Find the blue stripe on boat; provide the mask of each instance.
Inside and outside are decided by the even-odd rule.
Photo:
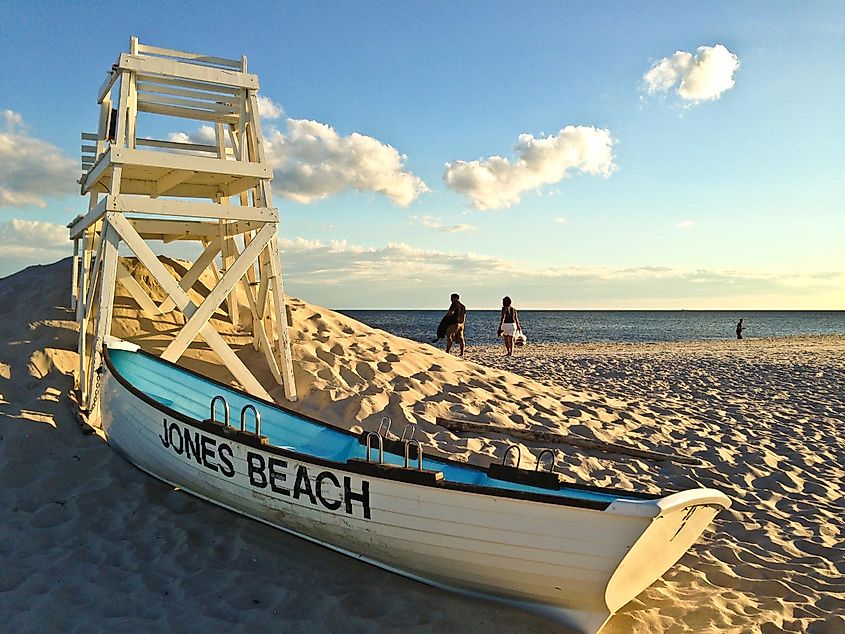
[[[114,366],[131,384],[154,400],[171,409],[195,420],[208,419],[211,399],[218,394],[225,397],[233,414],[232,425],[239,426],[239,413],[245,405],[252,404],[261,414],[261,434],[267,436],[270,444],[342,464],[351,458],[366,459],[366,450],[356,437],[250,398],[236,390],[227,388],[151,356],[112,348],[109,353]],[[624,494],[584,490],[563,486],[557,491],[490,478],[483,469],[469,465],[460,465],[433,458],[424,457],[424,468],[443,472],[445,480],[458,483],[607,503],[626,498]],[[385,451],[384,462],[400,465],[404,463],[404,458]],[[253,421],[251,415],[247,419],[247,428],[252,429]],[[218,407],[217,418],[222,418],[222,407]]]

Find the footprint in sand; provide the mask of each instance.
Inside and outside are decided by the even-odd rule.
[[[538,413],[547,415],[552,418],[556,418],[558,416],[558,412],[548,407],[547,407],[540,403],[534,403],[534,406]]]
[[[356,371],[359,376],[366,381],[372,381],[375,377],[375,373],[372,367],[368,364],[362,361],[357,363],[356,367]]]
[[[392,364],[385,362],[380,362],[377,364],[377,368],[379,372],[386,373],[391,372],[392,368]]]
[[[595,435],[591,429],[587,426],[579,424],[570,426],[569,431],[574,435],[579,435],[589,439],[596,439]]]
[[[341,367],[340,372],[341,378],[351,387],[353,387],[362,383],[363,383],[362,379],[355,373],[349,369],[345,367]]]
[[[331,366],[335,365],[336,357],[334,353],[318,348],[315,352],[316,356],[327,364]]]
[[[342,346],[340,344],[336,344],[329,350],[334,354],[340,356],[344,354],[344,350]]]
[[[392,363],[400,361],[400,357],[394,353],[390,353],[385,356],[385,360]]]
[[[394,392],[403,392],[408,391],[411,389],[408,383],[408,379],[406,377],[396,376],[392,383]]]
[[[35,513],[30,521],[35,528],[53,528],[67,521],[70,517],[65,505],[65,501],[55,501],[45,505]]]

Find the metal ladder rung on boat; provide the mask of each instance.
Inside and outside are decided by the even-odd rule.
[[[382,417],[377,432],[369,432],[366,436],[366,461],[372,464],[371,452],[374,448],[371,441],[375,439],[377,443],[378,455],[378,464],[384,464],[384,440],[389,432],[392,420],[388,417]],[[423,449],[419,441],[415,440],[414,436],[416,429],[416,425],[412,423],[408,423],[405,427],[399,442],[404,445],[404,469],[410,469],[410,449],[412,445],[416,448],[417,462],[416,470],[423,471]]]
[[[210,413],[208,421],[214,424],[222,425],[228,430],[234,430],[243,434],[247,434],[256,438],[263,444],[268,444],[268,438],[261,435],[261,419],[260,414],[256,407],[249,403],[242,408],[240,414],[240,425],[239,429],[232,426],[230,420],[230,409],[227,400],[221,395],[217,395],[212,398],[210,405]],[[248,431],[246,425],[246,413],[252,411],[254,424],[253,431]],[[216,405],[219,401],[223,406],[224,419],[222,422],[216,419]]]
[[[544,449],[538,456],[534,470],[520,468],[521,460],[521,448],[517,445],[509,445],[500,463],[491,463],[487,468],[487,475],[494,479],[558,491],[561,485],[560,476],[555,470],[556,451],[549,449]],[[545,455],[550,455],[551,459],[548,472],[540,469]],[[514,466],[507,465],[508,458],[513,451],[517,452]]]

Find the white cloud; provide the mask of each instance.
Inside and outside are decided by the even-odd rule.
[[[262,120],[267,119],[277,119],[281,117],[283,113],[283,108],[278,104],[274,102],[268,97],[260,95],[258,95],[257,100],[259,115]]]
[[[24,125],[22,116],[18,113],[8,109],[1,112],[3,127],[9,129],[16,128],[20,128]]]
[[[375,192],[385,195],[396,205],[406,207],[429,189],[424,181],[405,168],[406,156],[399,153],[395,148],[372,137],[356,133],[341,137],[330,125],[311,120],[287,118],[284,123],[284,129],[272,128],[265,134],[265,145],[267,157],[274,170],[273,191],[288,199],[307,204],[350,190]],[[216,144],[214,127],[205,125],[193,132],[173,132],[168,135],[169,140],[183,143]],[[283,116],[282,106],[261,95],[258,100],[260,116],[265,119],[275,119]]]
[[[47,222],[14,219],[0,223],[0,257],[0,277],[31,265],[48,263],[70,254],[71,247],[67,228],[61,225]]]
[[[292,239],[281,239],[281,249],[288,253],[307,253],[317,251],[334,254],[356,254],[376,251],[374,249],[351,245],[345,240],[332,240],[325,243],[319,240],[309,240],[299,237]]]
[[[394,148],[374,138],[356,133],[341,137],[331,126],[316,121],[288,118],[284,130],[272,129],[267,137],[267,153],[275,172],[274,191],[289,199],[304,203],[311,203],[347,190],[370,191],[384,194],[396,205],[406,207],[429,188],[422,180],[404,168],[406,158]]]
[[[675,226],[680,229],[689,229],[695,226],[696,222],[692,220],[685,220],[678,222]]]
[[[372,283],[384,285],[388,287],[399,286],[412,290],[417,285],[440,285],[445,276],[465,276],[477,278],[508,266],[504,260],[488,256],[419,249],[403,243],[388,243],[386,247],[377,248],[352,245],[345,241],[333,241],[325,243],[319,240],[297,239],[280,239],[280,246],[286,279],[293,285],[306,286],[320,292],[324,284],[341,284],[350,289],[363,289]]]
[[[0,237],[4,250],[8,248],[35,249],[46,249],[65,248],[69,245],[68,230],[65,226],[59,224],[41,221],[32,221],[20,219],[13,219],[0,224]]]
[[[556,217],[555,219],[554,217],[554,222],[559,224],[563,224],[567,223],[567,219],[563,217]]]
[[[727,90],[735,85],[734,74],[740,65],[739,58],[723,45],[719,44],[713,46],[700,46],[695,54],[678,50],[673,56],[659,59],[643,77],[644,85],[649,94],[664,93],[674,90],[681,99],[691,104],[717,99]]]
[[[0,276],[4,276],[32,265],[50,263],[70,254],[72,244],[68,238],[68,229],[62,225],[48,222],[14,219],[0,223],[0,257]]]
[[[459,224],[447,225],[442,223],[439,219],[435,219],[430,216],[426,215],[421,217],[415,216],[411,216],[411,221],[418,222],[428,229],[444,233],[452,233],[469,232],[473,233],[479,231],[476,226],[468,224]]]
[[[291,239],[284,238],[280,240],[281,247],[280,248],[283,252],[292,253],[298,253],[312,251],[323,247],[323,243],[319,240],[310,240],[299,237]]]
[[[519,297],[519,307],[552,308],[594,308],[633,307],[704,308],[728,305],[740,305],[776,307],[803,305],[811,297],[829,303],[845,282],[845,271],[785,274],[778,272],[674,268],[662,266],[645,266],[622,268],[603,266],[580,266],[540,267],[502,257],[417,248],[404,243],[390,243],[382,247],[366,247],[343,242],[296,239],[280,239],[287,290],[293,294],[327,307],[370,308],[437,306],[456,289],[472,308],[494,307],[503,294]]]
[[[216,135],[214,127],[210,125],[202,125],[197,130],[188,133],[184,132],[174,132],[167,135],[170,141],[185,143],[206,144],[216,145]],[[277,119],[282,116],[283,110],[281,106],[273,101],[268,97],[258,95],[257,100],[259,115],[262,120],[266,120]],[[228,145],[230,145],[228,134],[224,137]]]
[[[214,127],[207,125],[203,125],[193,132],[189,133],[181,132],[176,132],[168,134],[168,140],[175,142],[211,145],[216,145],[216,133]]]
[[[12,191],[0,186],[0,207],[6,206],[15,207],[35,206],[41,208],[46,207],[46,202],[44,198],[38,195]]]
[[[444,179],[448,187],[471,198],[474,206],[479,209],[495,209],[509,207],[518,202],[523,192],[561,181],[572,170],[608,176],[614,171],[612,152],[613,141],[608,130],[587,126],[567,126],[556,134],[538,138],[530,134],[520,134],[514,148],[517,156],[515,160],[497,156],[471,161],[457,161],[446,164]]]
[[[31,136],[27,133],[21,115],[10,110],[2,111],[0,135],[0,207],[7,206],[21,207],[26,206],[47,207],[47,198],[63,196],[74,192],[81,171],[75,161],[65,156],[60,149],[49,143]]]

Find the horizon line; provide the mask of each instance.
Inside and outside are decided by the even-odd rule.
[[[845,308],[715,308],[623,308],[533,308],[519,308],[520,311],[544,312],[845,312]],[[381,307],[361,308],[354,308],[344,307],[342,308],[329,308],[335,311],[440,311],[447,310],[440,307],[418,308],[385,308]],[[467,308],[467,312],[478,311],[494,311],[501,310],[500,305],[492,308],[483,307],[477,308]],[[307,303],[314,303],[300,298],[296,298]]]

